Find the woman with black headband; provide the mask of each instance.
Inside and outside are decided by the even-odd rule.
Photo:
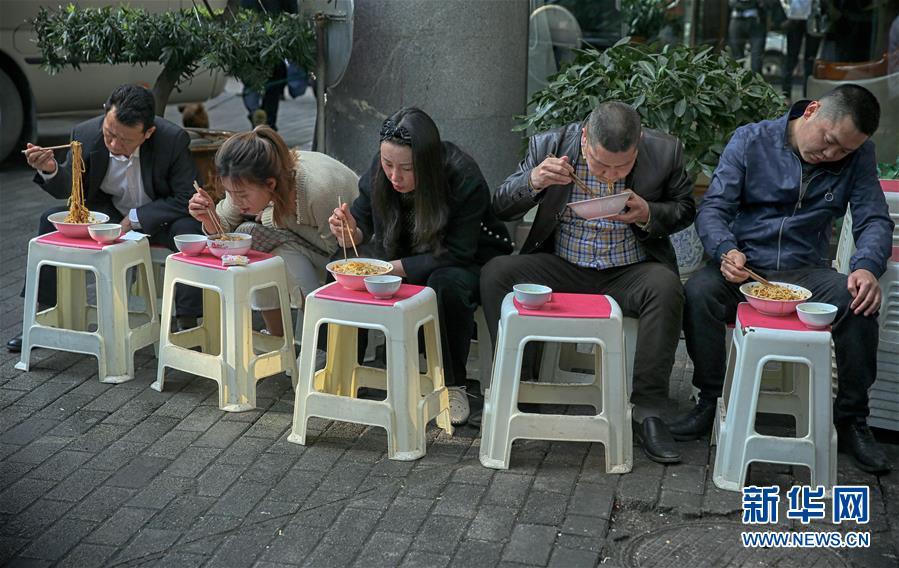
[[[452,143],[441,140],[437,126],[427,114],[417,108],[404,108],[389,117],[381,127],[379,148],[368,171],[360,178],[358,198],[350,206],[344,204],[329,217],[331,231],[341,245],[352,246],[350,234],[356,244],[365,243],[367,254],[391,262],[394,268],[392,273],[403,277],[407,283],[430,286],[436,292],[440,322],[445,381],[449,388],[450,408],[453,425],[467,422],[469,406],[465,391],[466,363],[473,331],[473,315],[479,302],[479,278],[481,266],[491,258],[512,252],[512,243],[505,226],[492,214],[489,187],[474,159]]]

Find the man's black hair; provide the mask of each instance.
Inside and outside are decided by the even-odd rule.
[[[141,125],[145,132],[154,125],[155,117],[155,102],[152,93],[147,89],[138,85],[130,84],[119,85],[113,92],[112,91],[103,108],[108,112],[114,107],[116,120],[129,127]]]

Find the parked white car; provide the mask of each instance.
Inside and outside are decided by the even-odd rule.
[[[35,43],[33,30],[29,22],[37,13],[41,6],[53,6],[67,3],[62,0],[2,0],[2,14],[0,18],[0,162],[25,141],[36,140],[38,116],[85,111],[98,111],[115,86],[125,83],[152,85],[161,68],[157,63],[144,66],[84,64],[79,71],[69,69],[52,76],[39,67],[40,53]],[[203,101],[222,93],[226,78],[220,73],[203,72],[198,74],[189,82],[180,85],[172,94],[170,103]],[[129,5],[155,12],[193,7],[191,0],[130,0]],[[95,0],[79,0],[78,5],[83,8],[104,6],[118,3]],[[227,0],[213,0],[209,3],[215,8],[223,7]]]

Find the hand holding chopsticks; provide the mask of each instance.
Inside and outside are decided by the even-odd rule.
[[[355,228],[351,231],[345,220],[340,220],[341,229],[341,235],[345,232],[354,251],[355,256],[359,259],[359,254],[355,244],[355,240],[353,235]],[[338,210],[342,210],[343,203],[342,198],[338,195]],[[346,240],[342,238],[345,260],[347,257]]]
[[[216,234],[222,235],[226,232],[215,210],[214,206],[208,206],[203,208],[203,212],[209,220]],[[205,197],[205,192],[202,191],[196,180],[193,183],[193,187],[198,195]]]
[[[568,175],[578,187],[582,190],[595,197],[599,197],[599,195],[592,189],[578,176],[576,174],[572,165],[566,163],[567,167],[569,168]],[[551,153],[547,155],[547,158],[553,159],[557,159],[554,154]]]
[[[733,260],[724,253],[721,257],[721,261],[739,270],[742,270],[746,272],[755,280],[767,286],[773,285],[769,281],[752,270],[746,265],[740,266]]]

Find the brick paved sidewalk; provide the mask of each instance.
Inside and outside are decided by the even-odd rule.
[[[479,438],[473,428],[460,428],[453,438],[430,431],[427,457],[412,463],[386,460],[386,437],[382,430],[312,419],[307,447],[286,442],[294,403],[289,378],[278,376],[259,382],[256,411],[232,415],[218,410],[215,382],[171,371],[162,394],[149,388],[157,369],[150,349],[138,353],[136,380],[118,386],[98,383],[95,358],[46,350],[34,351],[31,371],[23,374],[12,367],[19,357],[0,351],[0,564],[27,566],[384,566],[557,566],[632,565],[721,566],[738,561],[739,540],[701,540],[739,521],[740,495],[715,489],[711,481],[708,441],[681,444],[685,463],[667,467],[651,462],[636,448],[632,474],[605,475],[602,445],[516,441],[510,471],[493,471],[478,462]],[[20,331],[26,246],[40,213],[55,202],[30,182],[29,170],[19,162],[0,169],[0,238],[3,243],[0,280],[0,339]],[[817,556],[815,550],[789,556],[779,566],[833,565],[896,566],[899,540],[899,473],[877,479],[861,472],[840,456],[840,483],[861,483],[872,487],[872,548]],[[782,466],[753,467],[751,481],[788,487],[808,475]],[[671,540],[640,548],[658,529],[686,528],[689,540]],[[690,368],[681,348],[673,378],[679,398],[689,381]],[[238,125],[239,101],[225,101],[212,114]],[[777,550],[754,556],[753,565],[774,565]],[[899,464],[899,449],[894,440],[886,449]],[[282,131],[292,128],[284,117]]]

